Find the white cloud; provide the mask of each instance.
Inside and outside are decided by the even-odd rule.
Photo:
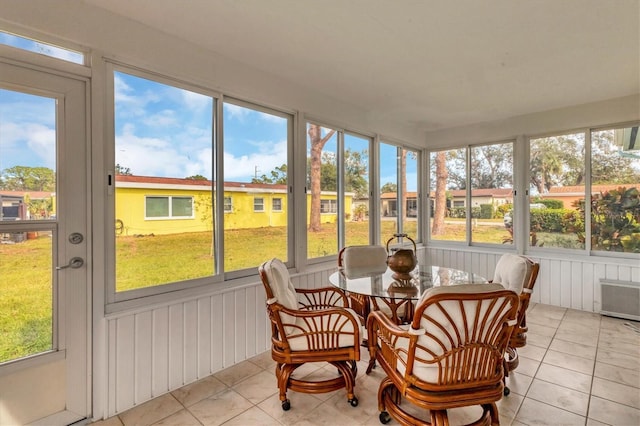
[[[9,160],[17,161],[21,158],[31,156],[33,161],[29,164],[37,164],[44,167],[55,168],[56,162],[56,133],[54,129],[42,124],[34,123],[18,123],[2,121],[0,124],[0,151],[4,152],[3,157],[8,152],[14,152],[15,158]]]
[[[197,111],[202,111],[208,108],[210,112],[212,109],[213,102],[211,97],[194,92],[185,90],[181,90],[182,101],[189,109]]]
[[[264,148],[257,152],[251,153],[237,157],[229,153],[225,152],[224,156],[225,176],[225,180],[232,181],[246,181],[255,176],[257,166],[258,170],[258,176],[267,175],[273,170],[286,162],[287,154],[286,150],[287,144],[285,140],[277,143],[267,143],[257,144]]]

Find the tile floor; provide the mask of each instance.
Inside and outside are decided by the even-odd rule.
[[[507,380],[512,393],[498,403],[501,425],[596,425],[640,426],[640,323],[546,305],[531,305],[527,318],[529,329],[527,346],[520,350],[520,366]],[[355,390],[360,404],[354,408],[348,404],[344,390],[318,395],[302,394],[290,391],[291,410],[284,412],[281,408],[273,372],[274,364],[267,352],[172,392],[140,405],[109,419],[93,424],[97,426],[165,425],[378,425],[377,391],[383,372],[378,367],[368,377],[365,373],[369,352],[364,349]],[[304,374],[335,374],[335,368],[320,365],[301,367],[298,372]],[[455,410],[450,416],[453,425],[468,418],[469,410]],[[393,419],[389,424],[397,424]]]

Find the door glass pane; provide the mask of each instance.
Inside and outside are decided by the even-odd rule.
[[[472,147],[470,160],[471,200],[472,230],[471,230],[472,242],[479,243],[506,244],[513,244],[513,143],[501,143],[483,146]]]
[[[613,251],[631,253],[640,253],[640,134],[638,126],[624,128],[596,131],[591,135],[591,175],[592,179],[591,194],[591,248],[595,251]],[[577,207],[582,210],[584,203],[580,202]]]
[[[343,199],[345,207],[345,245],[366,245],[370,243],[369,230],[369,210],[370,206],[369,185],[369,139],[346,133],[344,137],[345,152],[344,159],[345,193]]]
[[[0,204],[2,208],[0,215],[0,363],[43,352],[53,349],[53,236],[52,231],[55,226],[56,204],[56,100],[9,90],[0,90]],[[20,227],[30,220],[46,220],[51,224],[37,229]]]
[[[213,121],[214,99],[195,92],[117,71],[114,75],[116,190],[115,195],[116,273],[116,292],[211,276],[215,269],[213,225]]]
[[[223,105],[224,135],[224,271],[248,270],[252,275],[261,263],[275,256],[285,262],[289,261],[288,244],[290,236],[288,224],[289,213],[287,152],[292,122],[291,116],[273,112],[244,103],[232,103],[226,100]],[[279,209],[277,204],[274,200],[280,200]]]
[[[307,189],[307,216],[308,224],[307,229],[308,259],[337,254],[338,250],[337,184],[337,134],[336,130],[309,123],[307,127]]]
[[[530,246],[576,249],[585,249],[585,217],[579,206],[580,200],[586,199],[585,172],[585,133],[576,133],[532,139],[530,143],[530,194],[528,206],[530,221]]]
[[[432,240],[458,241],[466,241],[466,233],[467,229],[466,220],[468,208],[466,200],[466,149],[460,149],[435,152],[431,153],[430,162],[431,171],[430,178],[431,225],[430,232]]]

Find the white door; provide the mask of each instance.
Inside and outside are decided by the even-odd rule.
[[[87,120],[87,82],[81,79],[58,75],[0,61],[0,229],[0,425],[36,422],[40,424],[69,424],[89,416],[91,403],[90,368],[90,262],[88,231],[89,200]]]

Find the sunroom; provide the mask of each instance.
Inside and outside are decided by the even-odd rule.
[[[377,424],[381,368],[365,375],[367,352],[363,346],[355,389],[361,405],[351,408],[341,392],[313,395],[292,392],[290,412],[281,410],[271,353],[271,333],[258,266],[273,257],[284,261],[296,289],[330,287],[341,247],[378,244],[393,249],[415,247],[420,266],[457,269],[490,281],[502,254],[524,255],[541,265],[527,316],[528,344],[519,350],[520,365],[506,380],[512,392],[498,402],[502,424],[638,424],[640,420],[640,55],[640,3],[636,0],[429,2],[270,0],[211,1],[133,0],[0,0],[0,277],[0,424],[295,424]]]

